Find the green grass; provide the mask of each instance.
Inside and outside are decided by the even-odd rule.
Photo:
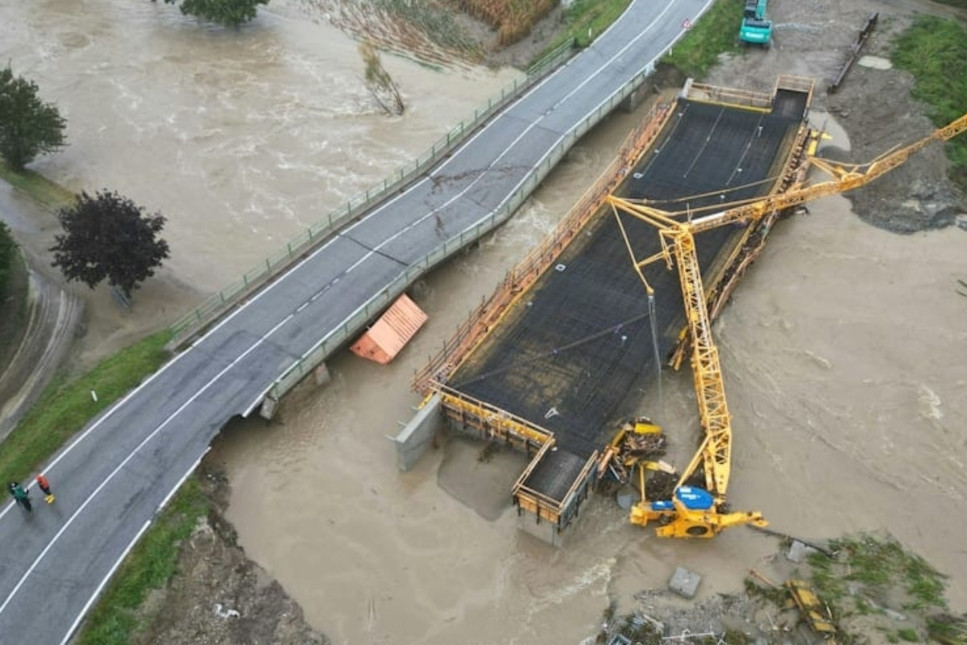
[[[927,627],[930,638],[936,642],[946,645],[967,645],[967,614],[959,617],[946,614],[939,614],[927,618]]]
[[[75,195],[68,190],[37,173],[28,169],[18,172],[14,170],[0,159],[0,179],[21,190],[40,202],[55,209],[68,204],[74,201]]]
[[[564,15],[565,26],[550,44],[533,62],[536,62],[568,41],[573,38],[577,47],[586,47],[620,16],[630,4],[630,0],[575,0],[572,5],[565,10]]]
[[[180,543],[189,536],[199,517],[208,513],[209,504],[196,478],[189,478],[128,556],[86,622],[84,629],[75,641],[77,645],[129,645],[139,625],[139,617],[135,613],[151,590],[163,587],[176,571]]]
[[[908,642],[920,642],[919,636],[916,630],[909,628],[902,628],[897,631],[897,636],[902,640]]]
[[[6,480],[24,480],[41,463],[48,458],[93,417],[139,384],[143,379],[156,371],[170,357],[164,346],[170,338],[170,332],[166,330],[155,334],[105,359],[90,371],[72,380],[67,380],[63,373],[56,375],[27,414],[2,444],[0,455],[0,476]],[[92,390],[96,392],[98,400],[94,401],[91,395]]]
[[[720,54],[745,51],[738,43],[738,33],[743,13],[744,0],[718,0],[708,10],[662,60],[662,62],[675,66],[686,76],[698,79],[704,78],[709,69],[717,63]]]
[[[919,610],[930,608],[944,609],[947,605],[944,596],[944,576],[931,567],[922,557],[906,552],[899,543],[892,539],[862,535],[862,536],[831,541],[830,548],[837,554],[835,560],[818,553],[809,555],[808,562],[812,568],[812,580],[821,596],[830,602],[838,604],[847,598],[849,582],[860,583],[865,591],[873,595],[886,595],[890,589],[901,589],[907,597],[906,609]]]
[[[933,17],[919,17],[914,25],[897,39],[891,58],[896,67],[909,71],[915,78],[914,97],[930,106],[930,116],[935,125],[943,126],[967,112],[967,31],[957,22]],[[951,177],[962,189],[967,189],[967,135],[962,134],[945,145],[947,154],[952,163]]]

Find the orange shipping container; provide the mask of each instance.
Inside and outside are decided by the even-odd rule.
[[[426,322],[428,316],[404,293],[391,306],[350,348],[356,355],[384,364],[389,363]]]

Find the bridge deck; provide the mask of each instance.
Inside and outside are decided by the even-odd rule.
[[[683,326],[683,308],[677,274],[659,261],[644,268],[645,277],[655,290],[655,314],[652,319],[645,290],[634,270],[619,227],[610,211],[595,217],[529,290],[516,300],[501,322],[448,379],[448,387],[516,415],[554,433],[559,450],[574,455],[573,459],[556,456],[574,472],[609,439],[620,419],[630,414],[635,399],[628,393],[646,386],[656,369],[656,361],[671,353]],[[685,209],[682,198],[690,196],[687,206],[694,208],[766,194],[775,189],[803,120],[808,95],[780,90],[776,95],[770,112],[681,99],[657,141],[629,173],[619,192],[622,196],[670,201],[656,206],[667,210]],[[706,279],[722,273],[723,259],[732,253],[746,231],[732,226],[705,232],[696,240],[700,261]],[[622,216],[622,223],[638,257],[648,257],[660,249],[656,230],[634,218]],[[561,480],[559,469],[536,467],[529,476],[526,486],[556,500],[573,482]],[[657,356],[652,338],[653,321],[657,337]]]

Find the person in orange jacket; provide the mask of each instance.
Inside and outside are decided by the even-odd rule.
[[[46,503],[50,504],[54,502],[55,498],[51,491],[49,482],[46,477],[42,474],[38,474],[36,478],[38,485],[44,494]]]

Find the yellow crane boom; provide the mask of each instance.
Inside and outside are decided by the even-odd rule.
[[[757,221],[767,214],[795,206],[817,198],[847,191],[864,185],[902,164],[912,155],[933,141],[946,141],[967,130],[967,113],[951,123],[919,141],[881,156],[866,164],[844,164],[812,157],[810,163],[830,174],[834,179],[753,201],[740,203],[726,210],[694,218],[690,216],[697,211],[668,213],[651,207],[647,200],[627,200],[611,195],[608,199],[620,227],[635,268],[650,294],[652,290],[642,272],[643,266],[662,258],[671,269],[673,259],[677,266],[683,297],[686,321],[691,335],[693,376],[704,436],[703,441],[679,480],[672,501],[649,502],[645,499],[644,470],[640,470],[642,500],[632,508],[630,520],[634,523],[643,525],[656,520],[667,522],[657,532],[662,537],[712,537],[726,527],[746,523],[762,526],[766,524],[760,513],[727,513],[724,508],[730,473],[732,432],[718,352],[713,339],[693,234],[735,222]],[[661,252],[640,261],[636,259],[632,246],[619,217],[619,210],[657,227],[661,243]],[[703,467],[707,491],[694,491],[683,485],[697,470],[700,463]]]

